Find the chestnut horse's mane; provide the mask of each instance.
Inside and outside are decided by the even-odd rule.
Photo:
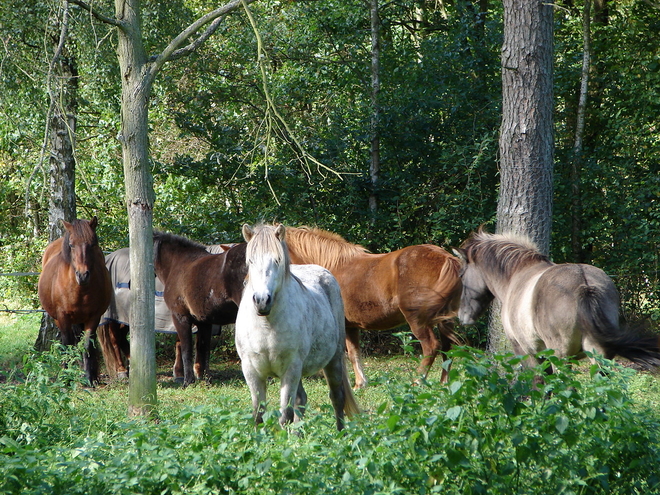
[[[337,234],[313,227],[286,227],[286,238],[289,249],[305,262],[318,264],[332,270],[355,257],[369,252],[367,249],[359,245],[350,243]]]

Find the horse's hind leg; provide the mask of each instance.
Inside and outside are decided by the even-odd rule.
[[[212,330],[211,325],[201,325],[197,325],[198,330],[196,336],[197,336],[196,345],[196,360],[194,368],[195,377],[199,380],[206,379],[210,380],[209,365],[210,356],[211,338]]]
[[[177,336],[175,344],[175,361],[173,367],[173,377],[175,381],[179,382],[183,382],[183,373],[184,375],[183,366],[183,362],[181,354],[181,344]]]
[[[360,344],[360,329],[351,327],[346,327],[346,348],[350,362],[352,363],[355,375],[355,389],[363,388],[367,386],[368,380],[365,375],[361,359]]]
[[[301,420],[306,410],[307,396],[306,392],[303,386],[302,380],[300,380],[297,391],[295,404],[294,411],[294,421],[296,422]]]
[[[329,389],[329,395],[335,412],[336,424],[337,430],[342,430],[344,426],[344,411],[346,400],[346,392],[344,388],[344,367],[343,356],[337,353],[330,362],[324,369],[324,373]]]
[[[426,325],[415,325],[411,324],[410,326],[413,334],[420,342],[422,349],[422,359],[418,368],[417,372],[422,378],[426,378],[431,367],[435,360],[440,348],[440,344],[434,333],[432,326]],[[442,381],[446,381],[447,377],[444,369],[441,377]],[[447,339],[447,348],[450,344],[449,339],[441,333],[441,338]],[[445,346],[445,342],[443,339],[443,351]]]

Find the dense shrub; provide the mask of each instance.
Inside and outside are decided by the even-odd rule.
[[[267,413],[264,426],[256,430],[246,409],[230,401],[216,407],[202,406],[171,414],[162,407],[160,422],[137,420],[96,424],[67,397],[75,392],[66,380],[37,378],[38,365],[26,383],[1,388],[3,418],[24,415],[32,434],[24,435],[5,421],[0,432],[1,493],[257,493],[350,493],[373,494],[398,493],[657,493],[660,488],[657,467],[660,456],[658,417],[630,402],[625,385],[634,372],[601,361],[586,374],[548,356],[559,372],[547,378],[544,385],[534,386],[534,378],[541,370],[519,370],[520,358],[509,356],[488,357],[468,347],[451,352],[452,363],[450,384],[424,383],[414,386],[395,377],[382,377],[374,386],[387,386],[389,399],[354,421],[341,433],[335,432],[329,405],[319,414],[311,411],[306,420],[295,427],[298,435],[279,429],[275,412]]]

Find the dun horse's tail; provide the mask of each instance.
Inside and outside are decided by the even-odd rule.
[[[344,391],[345,400],[344,407],[344,413],[350,418],[360,413],[361,411],[354,395],[352,389],[350,382],[348,378],[348,374],[345,362],[345,359],[343,359],[343,368],[342,379]]]
[[[607,317],[602,299],[601,293],[593,287],[584,286],[579,293],[578,314],[579,322],[583,331],[587,333],[604,348],[611,357],[618,355],[649,369],[655,369],[660,367],[660,342],[658,336],[649,332],[643,325],[627,325],[621,328],[617,322]]]

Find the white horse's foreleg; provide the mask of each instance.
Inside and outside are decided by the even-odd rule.
[[[247,383],[250,390],[253,410],[253,416],[256,425],[263,423],[263,415],[265,411],[266,397],[267,377],[261,377],[252,366],[245,361],[242,361],[242,370]]]
[[[281,410],[280,424],[284,426],[300,419],[301,414],[294,412],[294,405],[297,404],[299,395],[299,387],[301,387],[302,363],[297,364],[292,364],[281,379],[280,398],[280,412]]]

